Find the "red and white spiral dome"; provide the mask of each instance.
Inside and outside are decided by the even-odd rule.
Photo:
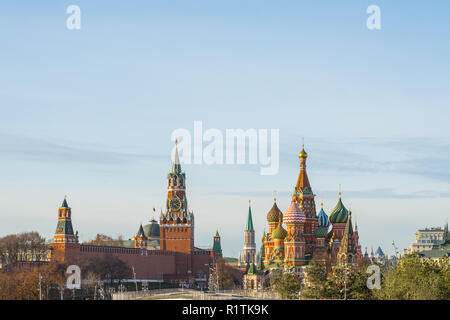
[[[283,219],[284,223],[288,224],[293,223],[304,223],[306,220],[306,216],[304,213],[293,200],[290,206],[286,211],[283,216]]]

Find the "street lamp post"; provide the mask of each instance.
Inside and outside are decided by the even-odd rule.
[[[161,287],[163,279],[163,274],[162,272],[158,272],[159,288],[161,294],[161,289],[162,289]]]
[[[344,300],[346,300],[346,295],[347,287],[346,289],[347,279],[347,267],[345,264],[344,275]]]
[[[134,280],[135,284],[136,292],[137,294],[138,288],[136,279],[136,275],[135,270],[133,265],[132,267]]]
[[[347,300],[347,274],[349,269],[348,267],[347,260],[345,260],[344,271],[344,298],[342,299]]]
[[[215,292],[220,291],[219,284],[219,269],[217,264],[215,263],[216,279],[216,289],[217,291]]]
[[[39,275],[39,300],[42,300],[42,291],[41,284],[42,276],[40,272]]]

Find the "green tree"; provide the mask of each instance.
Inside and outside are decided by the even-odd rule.
[[[415,252],[400,259],[396,268],[388,267],[383,270],[382,275],[382,286],[380,290],[375,290],[373,293],[377,299],[402,300],[450,300],[450,292],[449,257],[444,257],[437,260],[420,258]]]
[[[332,299],[344,299],[344,298],[348,299],[351,286],[352,286],[352,277],[351,273],[354,272],[347,267],[340,266],[336,266],[333,270],[329,275],[327,281],[327,298]]]
[[[312,261],[306,269],[305,271],[306,275],[306,283],[302,290],[302,299],[320,299],[327,298],[328,294],[327,272],[326,267],[322,266],[318,263],[316,261]]]
[[[274,291],[280,295],[282,299],[299,299],[299,293],[301,289],[301,278],[296,274],[292,272],[285,271],[273,272],[273,277],[271,281],[271,285]]]
[[[351,286],[349,290],[349,295],[351,299],[362,300],[369,300],[373,299],[373,290],[369,289],[367,285],[367,281],[370,275],[366,271],[370,264],[362,264],[357,271],[350,273],[351,282],[350,280]]]

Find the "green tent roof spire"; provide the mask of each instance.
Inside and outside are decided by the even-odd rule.
[[[247,221],[246,228],[245,230],[248,231],[254,231],[253,223],[252,219],[251,208],[251,202],[249,199],[249,208]]]
[[[253,262],[252,264],[250,264],[248,269],[247,272],[248,275],[252,275],[256,274],[257,269],[255,265],[254,264]]]
[[[172,169],[172,173],[178,174],[181,173],[181,168],[179,156],[178,151],[178,139],[176,139],[175,154]]]

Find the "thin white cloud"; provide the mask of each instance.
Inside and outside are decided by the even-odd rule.
[[[143,160],[154,159],[167,159],[167,155],[155,154],[148,154],[136,152],[130,152],[116,151],[106,146],[96,146],[95,148],[89,145],[82,145],[76,146],[55,142],[51,142],[41,139],[3,134],[0,134],[0,155],[3,159],[7,158],[30,162],[43,162],[74,163],[72,162],[85,163],[115,165]]]

